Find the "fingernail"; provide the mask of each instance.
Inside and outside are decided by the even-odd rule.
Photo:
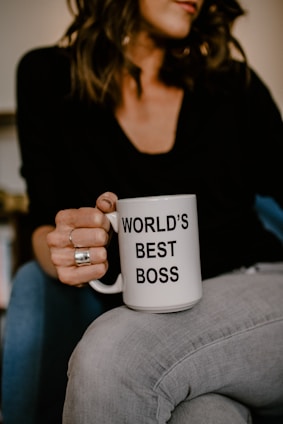
[[[107,203],[107,205],[111,208],[112,207],[112,203],[109,199],[105,198],[102,198],[101,200],[106,203]]]

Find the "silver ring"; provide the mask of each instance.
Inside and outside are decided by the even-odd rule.
[[[74,257],[76,265],[78,266],[91,265],[90,255],[90,251],[89,250],[85,250],[85,251],[75,249]]]
[[[71,244],[75,247],[76,247],[74,243],[72,238],[72,234],[75,229],[74,227],[73,230],[72,228],[69,234],[69,240]]]

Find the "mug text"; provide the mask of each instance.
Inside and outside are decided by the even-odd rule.
[[[186,213],[175,215],[167,215],[162,221],[160,217],[143,217],[145,218],[137,217],[122,217],[122,221],[123,229],[125,233],[129,233],[136,232],[134,233],[149,232],[157,232],[172,231],[176,229],[178,223],[180,223],[182,229],[187,229],[189,225],[188,215]]]

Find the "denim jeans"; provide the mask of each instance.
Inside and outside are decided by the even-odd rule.
[[[107,298],[98,295],[89,287],[78,289],[64,285],[58,281],[47,276],[35,261],[31,261],[20,268],[15,277],[13,283],[12,292],[5,322],[2,368],[2,411],[5,424],[40,424],[47,423],[58,424],[62,422],[62,414],[67,378],[67,366],[70,355],[88,325],[99,315],[111,307],[121,304],[121,299],[117,296]]]
[[[202,300],[191,309],[182,312],[163,314],[153,314],[134,311],[123,306],[106,313],[91,324],[71,356],[69,364],[69,379],[63,417],[63,424],[150,424],[163,423],[186,424],[237,424],[251,422],[250,410],[261,416],[270,416],[270,424],[273,416],[283,414],[283,274],[278,271],[262,267],[258,273],[255,268],[220,276],[203,282],[204,292]]]

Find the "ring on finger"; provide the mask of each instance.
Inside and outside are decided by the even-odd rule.
[[[76,228],[72,228],[69,234],[69,240],[71,244],[75,247],[77,246],[75,245],[74,242],[72,238],[72,234],[75,229]]]
[[[74,256],[75,262],[77,266],[91,265],[90,252],[89,250],[81,250],[75,249]]]

